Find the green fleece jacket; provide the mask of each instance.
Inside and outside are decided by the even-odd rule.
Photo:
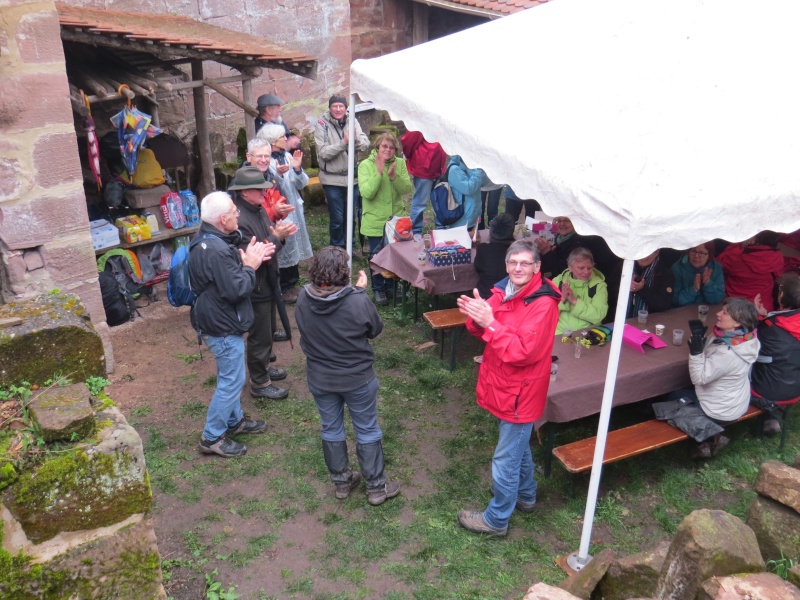
[[[379,174],[375,161],[377,151],[373,150],[368,158],[364,159],[358,166],[358,173],[359,189],[362,199],[362,213],[361,234],[371,237],[383,237],[385,222],[393,216],[407,214],[407,210],[401,195],[413,192],[414,188],[407,170],[405,159],[395,157],[395,180],[390,180],[388,173],[389,169],[388,164],[384,169],[383,175]]]
[[[560,334],[566,329],[577,331],[601,324],[608,310],[608,294],[607,285],[603,274],[595,268],[589,280],[585,281],[573,278],[568,269],[554,279],[553,283],[560,288],[563,281],[567,280],[577,299],[577,303],[574,305],[564,298],[559,304],[559,319],[556,334]]]

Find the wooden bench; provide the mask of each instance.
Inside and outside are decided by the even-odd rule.
[[[454,308],[427,312],[422,316],[434,332],[434,336],[441,333],[440,346],[440,359],[444,359],[445,334],[451,332],[451,343],[449,365],[449,371],[455,370],[457,342],[464,330],[467,318],[458,308]]]
[[[687,434],[663,421],[654,420],[656,419],[608,432],[603,465],[615,462],[688,439]],[[554,448],[552,453],[570,473],[579,473],[591,469],[593,461],[596,436]],[[761,409],[750,406],[745,414],[738,419],[727,424],[737,423],[761,415]]]

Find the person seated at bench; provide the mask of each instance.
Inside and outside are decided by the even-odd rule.
[[[775,307],[773,294],[775,281],[784,271],[784,257],[778,249],[779,234],[771,231],[763,231],[742,243],[730,244],[717,258],[723,269],[726,296],[747,298],[752,301],[758,293],[764,306],[769,312]]]
[[[706,242],[688,250],[686,254],[672,266],[674,281],[673,306],[683,306],[691,304],[702,304],[715,305],[721,302],[725,296],[725,290],[722,266],[714,258],[714,242]]]
[[[778,310],[769,313],[761,301],[760,294],[755,297],[755,305],[762,320],[758,323],[757,332],[761,346],[758,360],[753,366],[751,373],[751,389],[762,398],[775,402],[791,400],[800,396],[800,275],[789,272],[779,277]],[[763,431],[769,435],[780,433],[780,425],[777,419],[770,417],[765,421]]]
[[[666,420],[699,442],[691,456],[696,459],[711,458],[731,441],[721,434],[722,428],[718,425],[738,419],[748,410],[750,398],[749,372],[758,355],[760,345],[756,332],[758,317],[756,309],[752,302],[741,298],[726,298],[717,316],[717,321],[712,334],[705,336],[707,329],[699,320],[689,321],[692,332],[690,340],[689,372],[694,388],[685,388],[671,393],[668,397],[671,402],[655,403],[653,407],[658,420]]]
[[[559,305],[559,319],[555,335],[559,335],[566,330],[575,331],[592,327],[601,323],[608,310],[608,291],[604,276],[601,272],[594,267],[594,259],[592,253],[588,248],[580,247],[573,249],[567,260],[567,269],[552,281],[561,291],[562,299]]]
[[[566,269],[569,255],[577,247],[585,246],[584,237],[576,232],[572,221],[566,216],[553,218],[553,222],[557,227],[558,231],[556,235],[554,244],[550,245],[546,239],[539,237],[533,238],[542,258],[542,272],[545,277],[555,277]]]
[[[630,295],[627,318],[637,317],[639,310],[646,310],[652,313],[665,311],[672,307],[674,284],[674,275],[671,267],[679,259],[679,253],[671,249],[662,248],[641,259],[635,261],[632,281],[630,288]]]
[[[491,297],[493,286],[507,275],[505,261],[506,253],[510,244],[514,241],[515,222],[511,215],[504,213],[496,216],[489,224],[490,240],[489,244],[477,244],[473,266],[479,277],[477,286],[480,296],[485,299]]]

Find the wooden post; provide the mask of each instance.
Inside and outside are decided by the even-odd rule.
[[[417,2],[413,2],[413,20],[412,45],[417,45],[427,42],[429,37],[429,31],[428,27],[429,23],[429,6]]]
[[[244,79],[242,82],[242,99],[244,103],[251,107],[253,106],[252,87],[251,79]],[[246,111],[244,117],[246,138],[248,142],[255,137],[255,126],[254,119],[250,117]]]
[[[200,158],[200,179],[198,185],[198,190],[200,198],[204,197],[215,189],[215,180],[213,160],[211,150],[207,120],[208,113],[205,101],[205,86],[201,85],[193,89],[193,96],[197,135]],[[202,82],[203,78],[203,60],[191,60],[192,80]]]

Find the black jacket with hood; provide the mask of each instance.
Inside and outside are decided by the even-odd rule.
[[[250,296],[255,284],[256,274],[253,269],[242,264],[239,255],[238,247],[242,237],[239,231],[227,234],[204,221],[194,240],[204,238],[190,250],[189,270],[193,291],[198,295],[191,312],[191,317],[194,328],[201,333],[217,337],[232,335],[241,335],[248,331],[253,322],[254,316]]]
[[[376,338],[383,331],[383,323],[374,305],[364,290],[349,285],[328,295],[318,295],[315,287],[309,284],[299,294],[295,308],[295,318],[301,334],[301,346],[307,358],[307,378],[309,385],[331,392],[348,392],[364,386],[376,377],[373,369],[374,353],[368,340]]]

